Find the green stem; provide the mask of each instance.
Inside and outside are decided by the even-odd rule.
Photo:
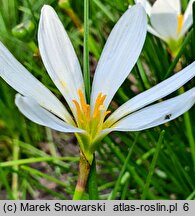
[[[39,51],[39,50],[35,42],[31,40],[32,41],[28,42],[28,45],[30,49],[31,49],[33,53],[37,54]]]
[[[91,167],[84,155],[81,152],[80,156],[79,173],[79,175],[78,180],[73,198],[75,200],[82,199],[83,193],[84,193],[87,182],[87,181],[89,182],[88,186],[89,192],[89,198],[92,199],[96,199],[98,198],[96,178],[96,167],[95,156],[94,158]],[[83,72],[85,87],[86,95],[86,99],[89,104],[90,100],[90,80],[89,59],[89,0],[84,0],[84,45],[83,66]],[[90,168],[92,168],[91,170],[90,172]],[[89,181],[88,181],[88,177],[89,177]]]
[[[74,24],[78,29],[82,34],[83,32],[83,27],[81,22],[78,16],[74,11],[72,8],[69,0],[68,1],[66,0],[59,0],[58,3],[59,7],[68,15],[73,22]]]
[[[42,156],[40,157],[34,157],[25,159],[21,159],[12,161],[0,162],[0,168],[3,167],[16,166],[25,164],[34,163],[43,162],[47,162],[45,161],[51,162],[55,164],[63,166],[64,165],[59,162],[64,161],[77,162],[78,160],[78,158],[76,157],[58,157],[46,156]],[[65,169],[69,168],[69,165],[68,167],[64,166]]]
[[[98,192],[97,185],[96,170],[96,164],[95,153],[93,159],[93,160],[90,171],[89,175],[88,184],[89,200],[98,200]]]
[[[136,138],[132,146],[129,150],[128,154],[125,160],[121,170],[118,178],[116,182],[115,186],[110,195],[108,198],[108,200],[113,200],[117,197],[117,193],[119,189],[121,182],[122,177],[124,174],[127,168],[132,152],[135,145],[137,141],[137,137],[139,136],[136,136]]]
[[[160,151],[164,136],[165,132],[164,130],[162,131],[161,131],[158,142],[156,148],[156,150],[153,157],[151,165],[149,171],[146,181],[145,188],[144,186],[143,192],[141,198],[143,200],[145,199],[148,193],[149,189],[149,188],[151,181],[154,171],[158,156]]]
[[[18,169],[18,165],[14,165],[13,168],[14,171],[12,175],[12,185],[13,197],[15,200],[18,199],[18,175],[17,173]],[[19,158],[19,147],[18,140],[14,140],[13,143],[13,161],[18,160]]]
[[[50,175],[44,173],[38,170],[25,165],[21,165],[20,168],[23,172],[24,170],[26,174],[27,171],[28,173],[29,174],[33,176],[38,176],[46,179],[59,185],[65,188],[64,189],[68,188],[67,187],[67,184],[57,178],[54,177]]]
[[[192,26],[193,30],[192,43],[192,44],[193,57],[195,57],[195,4],[194,2],[192,6],[192,10],[193,14],[192,12],[193,19],[193,23]]]
[[[186,200],[194,200],[195,198],[195,190],[185,199]]]
[[[166,74],[165,75],[164,79],[168,78],[173,71],[179,60],[183,53],[186,48],[186,46],[189,42],[191,39],[193,34],[193,30],[191,30],[188,34],[183,43],[180,50],[174,60],[171,64]]]
[[[79,174],[77,183],[73,197],[73,200],[81,200],[85,191],[86,186],[90,170],[90,165],[86,158],[85,157],[81,151],[80,153],[80,157],[79,170]]]
[[[121,162],[125,163],[125,158],[121,151],[120,150],[117,146],[118,145],[113,145],[115,144],[113,140],[107,136],[107,137],[104,138],[106,142],[109,146],[109,147],[114,153]],[[127,165],[127,171],[129,171],[129,173],[130,173],[132,177],[138,185],[142,188],[144,188],[144,182],[135,169],[134,165],[133,167],[129,162]],[[152,199],[156,199],[156,198],[153,194],[153,193],[149,191],[148,194],[149,198]]]
[[[83,70],[85,71],[83,71],[86,94],[87,103],[88,101],[89,103],[90,95],[90,78],[89,61],[89,0],[84,0],[84,47]]]
[[[191,124],[189,112],[185,112],[187,113],[184,113],[184,119],[186,130],[189,143],[191,151],[193,163],[194,169],[195,171],[195,142],[192,129],[192,125]]]
[[[149,82],[145,72],[141,61],[139,60],[138,59],[137,64],[140,76],[143,82],[145,89],[149,89],[151,86]]]
[[[189,112],[185,112],[187,113],[184,113],[184,122],[186,130],[186,132],[188,140],[190,147],[193,163],[194,171],[195,169],[195,142],[193,134],[192,126],[191,124]],[[181,94],[185,92],[184,87],[182,87],[179,89],[179,93]]]
[[[46,132],[48,144],[49,146],[50,154],[54,157],[58,157],[57,150],[56,152],[56,147],[53,141],[53,139],[52,132],[50,128],[46,128]],[[55,169],[56,174],[60,175],[60,169],[61,168],[57,167]],[[53,161],[57,163],[57,159],[56,161]]]
[[[38,22],[34,12],[32,6],[31,2],[28,0],[27,0],[27,4],[30,11],[33,19],[36,25],[37,26],[38,26]]]
[[[5,172],[0,166],[0,173],[1,185],[5,186],[7,196],[6,194],[6,197],[9,197],[7,198],[13,200],[14,199],[12,191],[8,181],[7,180],[7,172]]]

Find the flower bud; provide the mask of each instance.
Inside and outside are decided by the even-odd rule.
[[[12,34],[17,38],[23,41],[29,42],[30,41],[31,41],[34,34],[35,28],[35,24],[30,20],[26,20],[28,21],[23,22],[16,26],[12,29]]]
[[[65,9],[66,10],[71,8],[69,0],[59,0],[58,3],[58,4],[61,9]]]

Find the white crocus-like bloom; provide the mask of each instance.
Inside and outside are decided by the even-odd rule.
[[[147,0],[137,0],[135,1],[141,3],[144,7],[147,13],[150,18],[150,23],[148,26],[148,31],[152,34],[160,38],[166,42],[169,46],[174,55],[175,54],[176,54],[178,50],[184,36],[187,31],[188,31],[192,24],[193,19],[192,18],[192,5],[194,1],[195,0],[190,0],[184,14],[182,14],[181,7],[181,1],[179,0],[156,0],[154,4],[151,6],[150,2]]]
[[[141,5],[137,4],[126,11],[116,24],[109,37],[99,60],[92,85],[91,100],[90,104],[86,103],[84,83],[79,63],[72,45],[66,32],[55,11],[49,5],[42,8],[38,34],[38,39],[40,51],[43,61],[48,73],[53,81],[64,97],[72,112],[71,114],[58,99],[42,84],[25,69],[0,42],[0,76],[12,87],[20,93],[16,95],[15,102],[20,111],[28,118],[34,122],[62,132],[72,132],[76,134],[80,145],[81,150],[90,164],[93,158],[93,154],[96,149],[98,141],[112,131],[138,131],[153,127],[167,122],[179,116],[191,108],[195,101],[195,88],[192,89],[174,98],[153,105],[147,106],[171,93],[179,88],[195,76],[195,63],[193,63],[180,72],[152,88],[136,96],[120,107],[108,117],[108,107],[112,99],[116,92],[130,72],[138,59],[144,43],[147,29],[147,20],[145,11]]]

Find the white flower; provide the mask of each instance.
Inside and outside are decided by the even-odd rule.
[[[173,51],[177,52],[177,50],[186,32],[188,31],[192,24],[192,5],[194,1],[195,0],[190,0],[188,4],[187,8],[184,14],[182,14],[181,7],[181,1],[179,0],[156,0],[152,7],[150,3],[148,0],[137,0],[135,1],[141,3],[144,7],[147,13],[150,18],[150,23],[148,26],[148,31],[152,34],[160,38],[166,42],[170,47]]]
[[[12,87],[20,93],[16,95],[15,102],[20,111],[28,118],[34,122],[62,132],[74,132],[78,139],[82,151],[90,163],[92,162],[93,154],[96,149],[98,141],[112,131],[138,131],[153,127],[167,122],[177,117],[191,108],[195,101],[195,87],[183,94],[168,100],[152,105],[146,106],[166,96],[179,88],[195,76],[195,63],[193,63],[180,72],[150,89],[136,96],[120,107],[108,117],[107,116],[110,111],[107,111],[109,105],[116,92],[130,72],[135,64],[139,56],[145,40],[147,26],[146,15],[144,10],[139,3],[126,11],[117,23],[111,33],[108,39],[101,56],[93,80],[90,105],[86,103],[84,84],[80,66],[73,47],[63,26],[54,10],[49,5],[42,8],[38,34],[38,39],[40,51],[44,64],[51,78],[66,100],[72,112],[73,113],[69,113],[62,103],[42,84],[25,69],[0,42],[0,76]]]

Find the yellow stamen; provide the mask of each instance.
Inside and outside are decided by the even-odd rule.
[[[177,33],[179,34],[181,32],[183,25],[183,15],[179,14],[181,15],[178,15],[177,19],[178,17],[178,24]]]
[[[103,95],[102,97],[102,93],[99,93],[97,98],[95,104],[93,115],[93,118],[97,118],[96,117],[99,113],[99,109],[100,107],[103,103],[105,101],[106,95]]]
[[[105,117],[112,112],[110,111],[106,111],[104,115],[104,117]]]
[[[87,105],[86,110],[86,114],[85,112],[86,119],[89,124],[90,120],[90,105]]]
[[[106,97],[106,95],[103,95],[101,98],[100,103],[101,106],[104,102]]]
[[[96,108],[100,102],[102,95],[102,93],[99,93],[96,99],[95,106],[94,110],[95,108],[96,110]]]
[[[82,120],[82,116],[80,107],[79,103],[75,100],[72,100],[76,107],[77,113],[77,118],[80,120]]]
[[[75,103],[76,110],[76,114],[75,118],[78,127],[83,129],[87,131],[89,134],[91,138],[93,138],[102,130],[103,124],[105,118],[110,112],[111,111],[106,111],[106,107],[104,106],[104,102],[106,98],[106,95],[104,95],[101,93],[98,94],[95,102],[93,111],[91,114],[91,109],[90,105],[86,103],[85,97],[82,90],[80,89],[78,89],[78,95],[79,99],[77,100],[73,100],[74,105]],[[73,112],[74,114],[74,109]]]
[[[86,104],[84,95],[81,89],[79,89],[78,92],[81,104],[81,109],[82,107],[83,112],[85,112],[87,108],[87,104]]]

